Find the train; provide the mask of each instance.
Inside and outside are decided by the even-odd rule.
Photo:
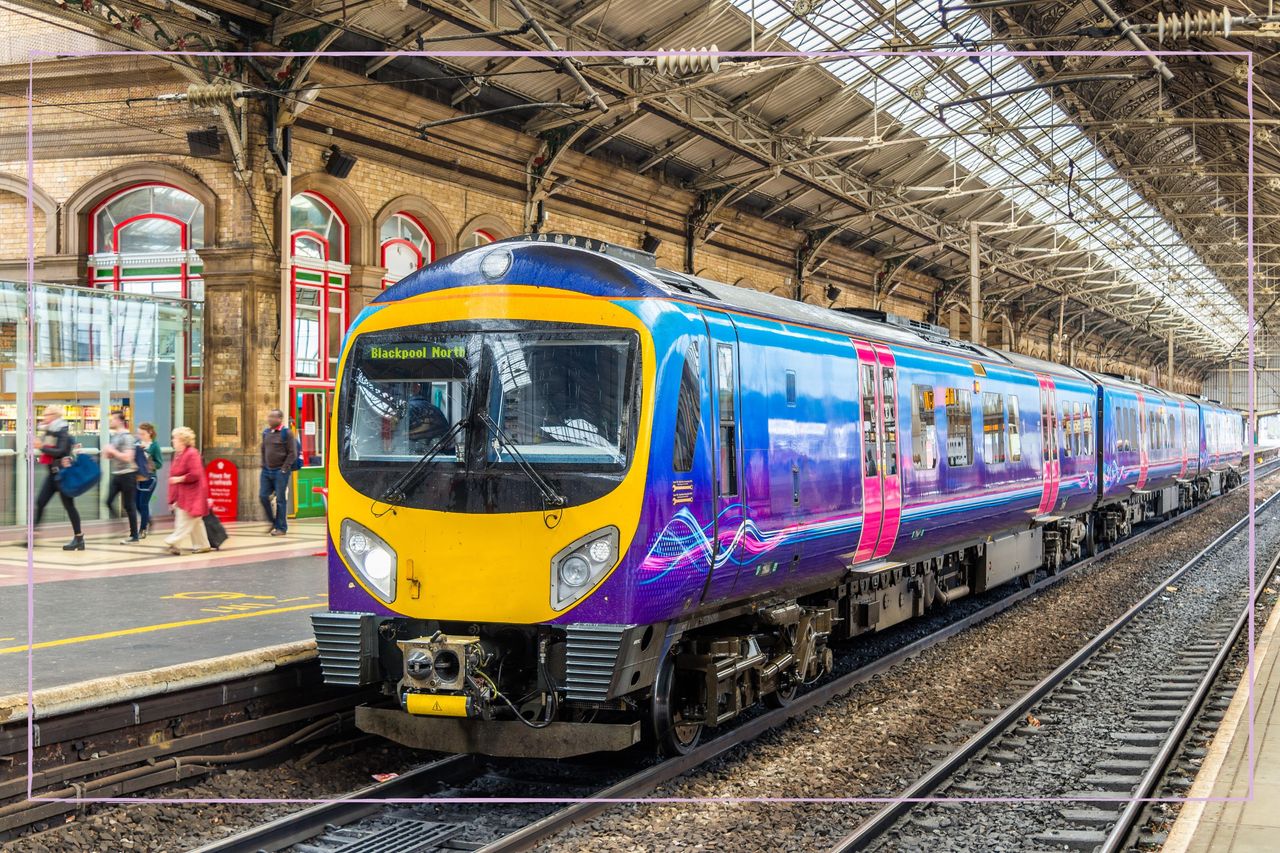
[[[498,241],[442,259],[383,291],[354,320],[342,345],[328,456],[329,609],[312,617],[325,681],[373,692],[355,714],[358,728],[414,748],[511,756],[563,757],[650,744],[668,755],[689,752],[705,734],[759,704],[781,706],[833,667],[832,643],[878,631],[1006,583],[1023,582],[1118,542],[1142,521],[1172,516],[1241,483],[1246,433],[1242,415],[1217,403],[950,337],[939,327],[878,313],[834,310],[661,268],[652,254],[580,236],[541,234]]]

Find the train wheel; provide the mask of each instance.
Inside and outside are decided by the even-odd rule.
[[[683,703],[676,674],[674,656],[666,656],[655,679],[654,690],[648,713],[648,727],[650,736],[658,749],[667,756],[684,755],[696,748],[701,738],[704,726],[701,722],[684,722]]]
[[[794,681],[789,681],[786,686],[765,695],[763,698],[764,703],[771,708],[782,708],[790,705],[797,695],[799,685]]]

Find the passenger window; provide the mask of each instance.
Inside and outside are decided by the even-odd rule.
[[[1066,402],[1062,402],[1061,419],[1060,424],[1062,432],[1062,454],[1065,458],[1073,456],[1072,435],[1073,425],[1071,415],[1070,404]]]
[[[688,472],[692,470],[696,453],[699,423],[700,395],[700,360],[699,345],[696,341],[689,346],[685,356],[677,405],[673,457],[673,469],[677,472]]]
[[[796,371],[788,369],[785,373],[785,381],[786,401],[788,406],[795,406],[797,401]]]
[[[1080,456],[1085,454],[1083,437],[1084,433],[1084,425],[1082,416],[1081,405],[1079,402],[1072,402],[1073,420],[1073,439],[1075,447],[1075,455]]]
[[[897,409],[895,372],[893,367],[883,367],[882,372],[882,398],[884,414],[884,424],[883,435],[884,445],[883,456],[887,476],[893,476],[897,474]]]
[[[1003,396],[995,393],[983,392],[983,439],[984,459],[987,464],[1000,464],[1005,462],[1005,414]]]
[[[935,399],[934,390],[931,386],[912,385],[912,457],[915,468],[921,470],[931,470],[936,468],[938,455],[937,442]]]
[[[1083,407],[1083,443],[1085,456],[1094,454],[1093,443],[1093,423],[1089,404],[1085,403]]]
[[[1020,427],[1018,399],[1016,395],[1011,395],[1008,400],[1008,449],[1010,461],[1021,461],[1021,450]]]
[[[878,476],[879,443],[876,420],[875,383],[875,365],[863,364],[861,368],[862,382],[861,415],[863,423],[864,469],[863,473],[864,477]]]
[[[973,455],[973,428],[971,412],[971,404],[966,390],[947,388],[945,392],[945,399],[947,422],[947,446],[948,464],[952,467],[963,467],[971,464]]]
[[[736,420],[734,408],[734,374],[733,351],[730,345],[719,344],[717,348],[717,375],[720,448],[719,495],[732,496],[738,493],[736,471]]]

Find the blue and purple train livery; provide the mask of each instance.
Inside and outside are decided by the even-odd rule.
[[[659,269],[650,255],[578,237],[543,235],[493,243],[440,260],[385,291],[354,321],[343,347],[331,434],[329,482],[330,611],[313,619],[327,681],[351,686],[382,684],[388,700],[359,709],[359,726],[415,747],[500,754],[554,756],[628,747],[647,733],[665,751],[681,751],[759,700],[781,704],[831,665],[830,643],[892,625],[963,596],[1057,567],[1127,535],[1134,523],[1183,510],[1239,483],[1244,438],[1240,414],[1198,399],[949,338],[935,327],[839,312]]]

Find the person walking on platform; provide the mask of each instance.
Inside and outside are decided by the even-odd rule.
[[[267,518],[271,522],[270,535],[275,536],[285,535],[287,528],[287,492],[292,472],[300,466],[294,464],[301,454],[298,441],[284,423],[284,413],[279,409],[273,409],[268,414],[268,424],[262,433],[260,456],[261,468],[259,497]],[[274,494],[274,507],[271,501]]]
[[[175,528],[172,534],[164,540],[171,554],[180,555],[184,545],[196,553],[207,552],[210,547],[203,518],[209,511],[209,499],[206,475],[200,452],[195,446],[195,435],[193,430],[183,425],[174,429],[172,435],[172,444],[174,451],[169,480],[169,498],[175,512]]]
[[[150,471],[146,477],[139,474],[136,502],[139,520],[139,538],[146,538],[151,525],[150,505],[164,460],[162,450],[156,438],[156,427],[147,421],[138,425],[137,438],[150,462]]]
[[[45,508],[56,492],[59,496],[64,509],[72,525],[73,539],[63,546],[63,550],[72,551],[85,549],[80,518],[73,499],[59,489],[56,474],[59,467],[70,467],[74,450],[74,443],[61,406],[49,405],[44,409],[41,420],[43,437],[35,443],[35,449],[41,452],[40,462],[47,465],[47,476],[36,499],[34,525],[39,526]]]
[[[139,542],[137,503],[138,474],[139,468],[136,460],[137,440],[130,430],[122,412],[117,411],[110,414],[110,442],[103,452],[110,461],[111,481],[105,503],[114,512],[113,501],[120,494],[122,509],[129,521],[129,537],[121,540],[120,545]]]

